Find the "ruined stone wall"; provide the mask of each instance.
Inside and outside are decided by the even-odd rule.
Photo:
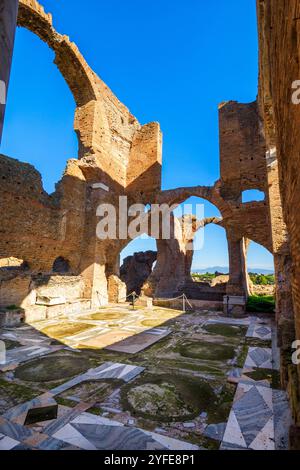
[[[77,47],[67,36],[59,34],[54,28],[51,14],[46,13],[43,7],[35,0],[20,0],[18,25],[27,28],[42,39],[55,52],[55,62],[70,88],[73,94],[76,105],[74,128],[78,136],[79,144],[78,160],[68,160],[64,174],[53,195],[49,195],[43,190],[41,176],[33,167],[5,156],[0,156],[1,188],[0,209],[3,214],[0,224],[0,258],[17,257],[29,263],[30,269],[34,272],[51,272],[53,263],[57,257],[64,257],[69,263],[73,274],[83,273],[86,283],[86,296],[94,295],[93,285],[98,284],[104,292],[108,289],[105,274],[107,258],[107,248],[104,243],[100,248],[96,238],[97,208],[100,203],[118,203],[118,195],[127,193],[131,199],[142,198],[144,192],[149,194],[161,188],[161,150],[162,142],[160,129],[157,123],[141,126],[137,120],[87,64]],[[108,187],[108,191],[93,189],[93,183],[102,183]],[[117,243],[114,249],[118,249]]]
[[[212,187],[180,188],[176,190],[161,191],[162,139],[159,123],[152,123],[142,126],[88,65],[74,43],[54,29],[52,18],[36,0],[20,0],[18,24],[27,28],[39,37],[54,51],[56,64],[68,84],[76,102],[74,126],[79,142],[78,159],[69,160],[62,178],[52,195],[48,195],[43,189],[40,175],[33,167],[4,156],[0,157],[2,183],[0,189],[0,209],[4,214],[0,222],[0,258],[17,257],[27,262],[32,272],[51,273],[54,261],[61,256],[70,264],[70,274],[76,275],[81,274],[85,284],[83,297],[92,299],[92,306],[98,306],[109,299],[108,282],[111,277],[112,292],[118,291],[118,284],[112,276],[118,276],[118,259],[120,252],[128,243],[130,239],[101,241],[96,238],[97,208],[100,203],[113,203],[117,208],[120,195],[128,195],[128,205],[135,203],[159,203],[180,204],[193,195],[205,198],[220,210],[227,235],[232,258],[231,281],[232,293],[245,292],[245,252],[241,249],[244,238],[252,239],[272,251],[268,199],[261,203],[241,204],[241,192],[246,189],[258,188],[265,190],[266,170],[264,164],[263,139],[261,135],[256,102],[246,105],[230,102],[222,105],[220,109],[221,163],[221,179]],[[178,290],[190,269],[191,255],[186,254],[184,241],[181,263],[176,263],[179,242],[175,239],[168,244],[163,240],[158,240],[158,267],[153,275],[159,293],[170,295]],[[177,280],[173,286],[167,272],[172,272]],[[164,261],[173,257],[172,263],[168,267]]]
[[[141,190],[145,193],[148,194],[161,189],[161,176],[162,154],[162,138],[159,124],[155,123],[151,123],[141,128],[140,131],[135,134],[131,148],[127,171],[127,191],[132,192]]]
[[[223,183],[222,192],[224,198],[240,201],[242,191],[253,189],[266,190],[265,144],[263,136],[260,129],[260,124],[257,104],[256,102],[245,104],[230,101],[220,105],[219,110],[220,134],[220,158],[221,178]]]
[[[298,1],[280,2],[258,1],[260,48],[260,100],[262,113],[265,119],[265,125],[266,133],[271,145],[275,143],[278,162],[279,180],[283,209],[284,221],[286,222],[290,239],[293,262],[293,289],[294,305],[296,312],[296,325],[298,336],[300,338],[300,261],[299,250],[300,242],[299,233],[300,221],[298,208],[300,201],[299,193],[300,181],[299,173],[300,159],[300,106],[292,103],[292,85],[294,81],[299,79],[299,49],[300,33],[299,26],[300,6]]]
[[[250,292],[247,271],[246,260],[245,239],[251,240],[263,246],[273,254],[273,246],[272,242],[266,164],[265,159],[266,147],[257,102],[244,104],[232,101],[219,105],[220,149],[221,181],[220,188],[220,194],[229,203],[230,211],[225,215],[223,224],[226,229],[228,242],[230,266],[230,276],[227,288],[227,295],[246,295]],[[242,203],[242,192],[250,189],[256,189],[265,192],[265,201]]]
[[[18,0],[1,0],[0,3],[0,52],[1,58],[0,77],[0,81],[4,82],[5,86],[3,90],[3,84],[0,84],[1,90],[1,95],[4,91],[4,96],[1,96],[0,102],[0,143],[1,141],[5,110],[6,97],[9,81],[15,34],[18,6]]]
[[[27,262],[32,271],[50,272],[56,257],[62,256],[68,259],[74,271],[78,270],[79,264],[79,256],[84,227],[85,187],[80,170],[75,165],[75,173],[71,161],[65,175],[56,193],[50,196],[43,190],[41,176],[32,166],[1,155],[0,160],[1,188],[0,209],[1,213],[0,232],[0,258],[6,258],[12,256],[23,260]]]

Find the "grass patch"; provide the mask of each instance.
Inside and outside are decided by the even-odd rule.
[[[216,407],[218,399],[212,388],[208,382],[202,379],[166,374],[159,376],[148,374],[148,375],[134,382],[123,387],[121,395],[124,408],[129,410],[135,416],[139,416],[143,418],[161,422],[182,421],[193,419],[202,411]]]
[[[58,405],[65,406],[70,408],[74,408],[78,403],[72,400],[67,399],[60,397],[55,397],[55,399]]]
[[[217,360],[225,361],[234,357],[235,353],[235,347],[223,344],[218,344],[202,341],[193,341],[182,344],[179,348],[179,352],[181,356],[190,358],[194,359],[211,360]]]
[[[0,414],[2,414],[11,408],[17,405],[31,400],[39,395],[39,392],[36,391],[22,385],[17,384],[13,382],[9,382],[0,378]]]
[[[248,354],[248,350],[249,348],[247,344],[245,343],[243,343],[240,348],[237,359],[236,364],[237,367],[239,368],[243,368]]]
[[[275,309],[275,300],[274,296],[253,295],[248,297],[248,299],[246,308],[248,312],[263,313],[274,313]]]
[[[253,371],[245,374],[247,376],[252,379],[256,381],[261,381],[266,380],[270,383],[272,388],[275,389],[279,389],[281,388],[280,383],[280,375],[278,371],[270,369],[260,369],[258,368]]]
[[[246,335],[246,328],[242,327],[224,324],[210,324],[203,326],[203,329],[209,333],[227,337],[242,336]]]
[[[11,350],[22,346],[19,342],[7,339],[5,339],[3,340],[5,344],[6,350]]]

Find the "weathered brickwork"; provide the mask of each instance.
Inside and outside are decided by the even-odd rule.
[[[181,188],[161,192],[162,138],[159,124],[153,123],[141,126],[137,120],[90,68],[74,43],[54,29],[51,15],[45,12],[42,6],[34,0],[20,0],[18,24],[38,35],[55,52],[55,62],[72,91],[76,105],[74,126],[79,142],[78,160],[69,160],[62,178],[53,194],[49,195],[43,190],[41,176],[32,166],[5,156],[0,157],[2,216],[0,230],[0,259],[14,257],[26,262],[32,274],[52,272],[57,258],[63,258],[68,264],[71,275],[81,275],[84,282],[83,298],[91,299],[94,306],[119,298],[118,289],[124,290],[122,283],[116,282],[115,276],[119,276],[119,254],[131,239],[99,241],[96,236],[97,217],[96,213],[99,203],[112,203],[117,207],[120,194],[128,196],[128,205],[135,203],[159,203],[180,204],[193,195],[201,197],[211,202],[220,210],[228,239],[231,265],[228,293],[242,295],[247,293],[247,282],[244,246],[244,238],[252,239],[272,250],[268,218],[267,202],[241,204],[241,191],[251,187],[263,188],[262,139],[259,130],[258,116],[256,104],[242,105],[235,103],[223,104],[220,110],[221,154],[221,179],[212,187]],[[185,283],[193,252],[188,252],[179,263],[170,255],[186,244],[175,236],[172,241],[158,240],[158,260],[153,276],[156,291],[160,296],[175,292]],[[170,286],[170,271],[178,281],[176,285]],[[166,265],[166,255],[170,265]]]
[[[291,364],[291,343],[295,338],[300,339],[300,217],[299,209],[300,203],[300,106],[292,102],[293,82],[300,79],[299,61],[300,57],[300,3],[296,0],[283,1],[257,0],[260,56],[259,106],[263,121],[267,148],[268,173],[270,184],[270,203],[273,243],[280,257],[275,256],[275,264],[279,265],[280,275],[277,280],[277,292],[283,291],[277,315],[281,327],[282,367],[282,378],[288,389],[296,425],[291,429],[291,446],[298,447],[300,440],[300,366],[298,366],[298,374],[295,366]]]

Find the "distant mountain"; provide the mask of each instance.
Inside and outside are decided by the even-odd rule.
[[[193,273],[198,273],[202,274],[209,273],[215,274],[213,273],[218,272],[224,274],[228,274],[229,272],[229,267],[213,266],[214,267],[201,268],[192,270]],[[274,274],[274,270],[262,268],[253,267],[249,267],[247,272],[250,272],[260,274]]]
[[[249,267],[247,272],[259,274],[263,274],[267,275],[270,274],[274,274],[274,270],[272,269],[256,268]]]

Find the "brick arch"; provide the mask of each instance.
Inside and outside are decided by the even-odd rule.
[[[19,0],[18,25],[27,29],[38,36],[43,41],[54,51],[55,55],[54,61],[70,89],[76,104],[74,127],[78,140],[79,147],[78,158],[83,159],[88,156],[98,153],[109,155],[110,131],[104,104],[103,99],[103,94],[109,94],[108,90],[99,78],[89,66],[80,52],[75,43],[71,42],[68,36],[60,34],[53,28],[52,15],[45,12],[44,7],[35,0]],[[101,133],[97,131],[101,128]]]
[[[35,0],[20,0],[19,4],[18,19],[18,25],[27,29],[38,36],[42,40],[55,52],[55,62],[66,81],[74,97],[77,106],[82,106],[93,100],[96,100],[95,74],[90,68],[74,43],[70,41],[69,37],[61,34],[57,33],[53,26],[52,19],[52,15],[45,13],[44,8]]]
[[[158,196],[155,202],[161,204],[166,203],[166,204],[178,206],[184,202],[191,197],[198,197],[203,199],[211,203],[218,209],[221,214],[223,218],[230,216],[232,211],[229,204],[224,200],[220,194],[219,187],[219,182],[216,182],[214,186],[205,186],[185,187],[169,190],[161,191]]]

